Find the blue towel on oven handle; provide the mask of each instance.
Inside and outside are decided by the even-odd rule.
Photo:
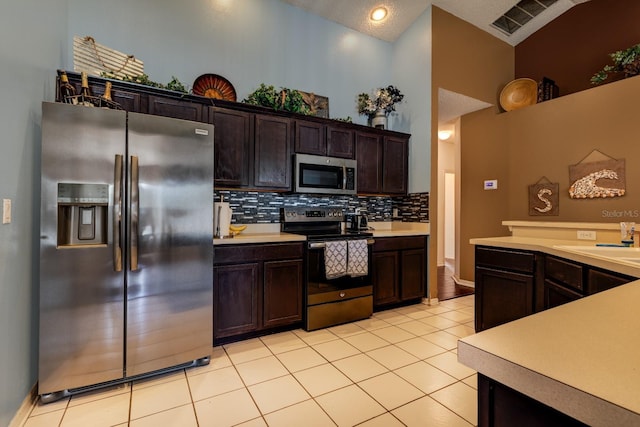
[[[325,256],[325,275],[327,279],[335,279],[347,275],[347,241],[326,241],[324,254]]]
[[[346,273],[352,277],[365,276],[368,274],[368,254],[367,239],[362,240],[350,240],[346,243],[348,248],[347,269]]]

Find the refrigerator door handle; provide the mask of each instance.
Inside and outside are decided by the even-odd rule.
[[[138,245],[139,211],[139,165],[137,156],[131,156],[131,184],[130,215],[130,246],[129,250],[130,256],[130,270],[135,272],[138,268]]]
[[[114,174],[113,226],[112,228],[113,238],[113,267],[116,272],[122,271],[122,255],[121,234],[122,212],[123,203],[122,199],[123,159],[123,155],[119,154],[115,155]]]

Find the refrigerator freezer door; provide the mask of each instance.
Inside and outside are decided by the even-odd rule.
[[[128,164],[130,178],[127,205],[130,210],[128,229],[127,288],[126,375],[133,376],[211,355],[212,346],[213,178],[213,126],[205,124],[147,115],[129,113]]]
[[[115,155],[125,151],[126,114],[122,111],[106,110],[65,104],[43,103],[42,142],[40,274],[39,394],[45,394],[123,378],[124,312],[124,274],[114,271],[112,239],[113,228],[114,162]],[[100,232],[104,239],[88,239],[87,224],[92,226],[91,232]],[[73,222],[73,212],[84,214]]]

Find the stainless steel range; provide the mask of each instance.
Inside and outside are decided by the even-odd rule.
[[[307,236],[305,287],[305,330],[313,330],[370,317],[373,311],[373,292],[371,268],[371,249],[374,241],[371,232],[363,230],[344,230],[345,213],[339,208],[283,208],[281,214],[282,231]],[[341,265],[345,270],[340,273]]]

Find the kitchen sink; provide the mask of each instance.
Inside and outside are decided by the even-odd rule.
[[[586,255],[610,260],[628,262],[640,264],[640,248],[632,247],[600,246],[563,245],[556,245],[555,248],[574,253]]]

